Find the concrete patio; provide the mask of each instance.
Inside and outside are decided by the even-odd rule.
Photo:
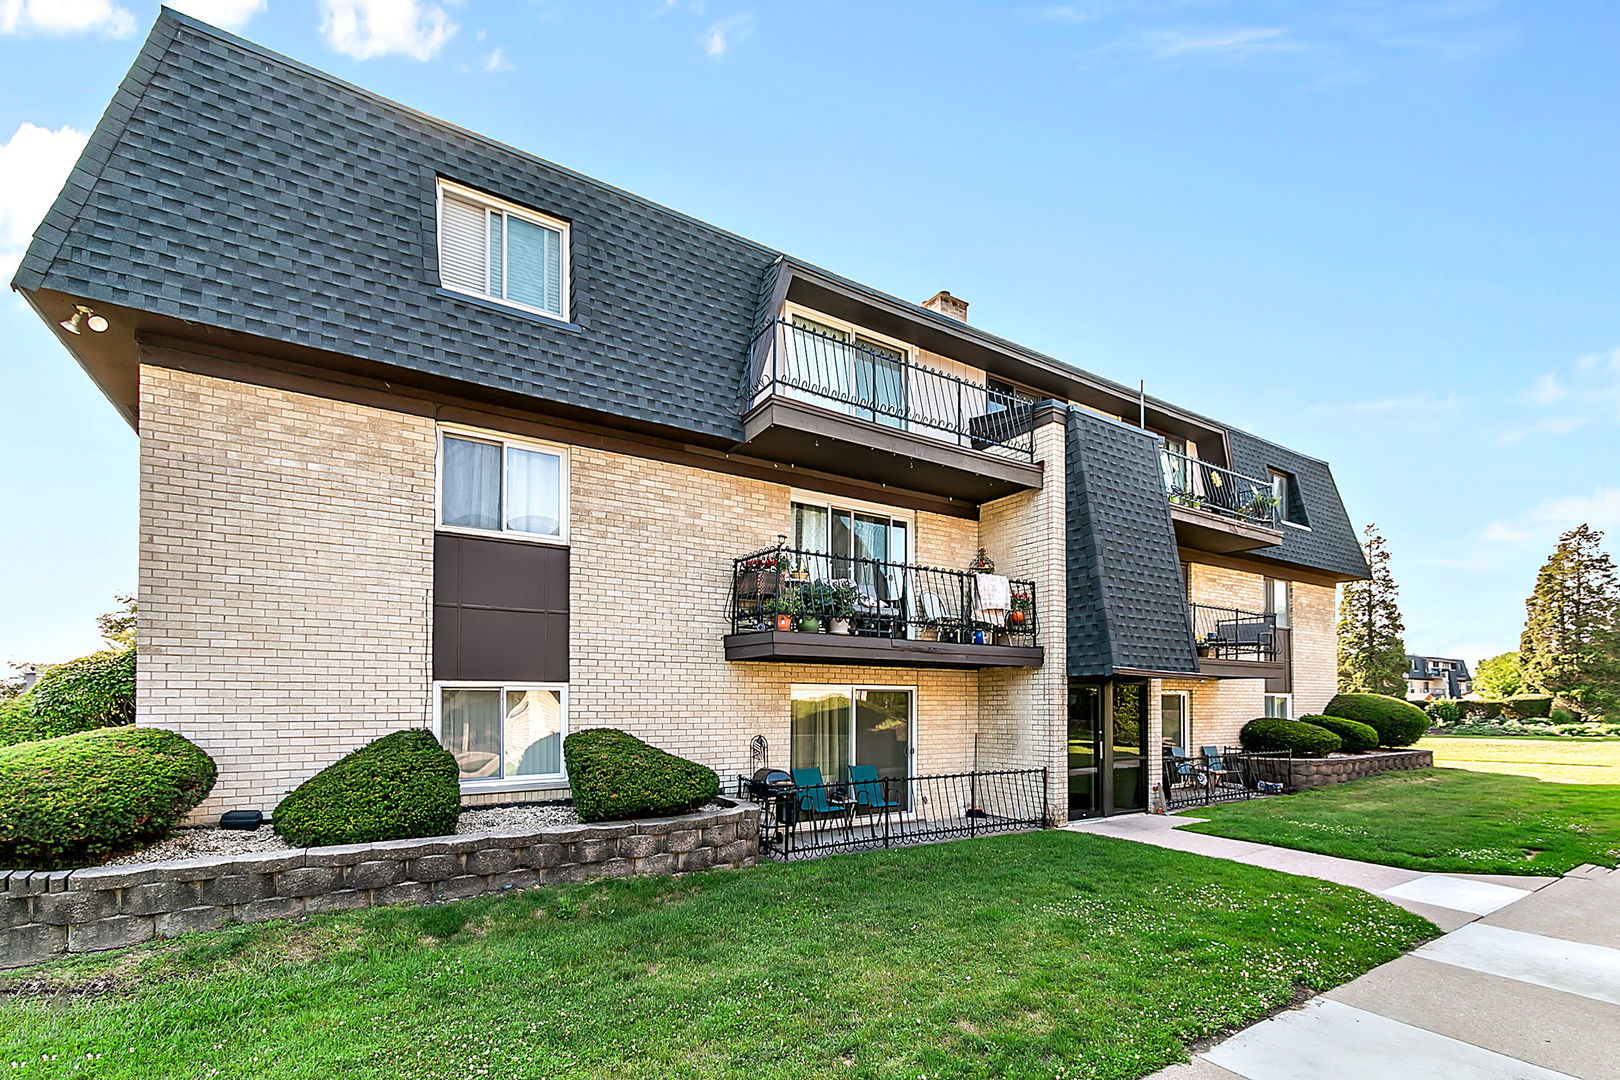
[[[1197,1054],[1191,1063],[1158,1072],[1148,1080],[1299,1080],[1327,1077],[1480,1080],[1620,1080],[1620,1057],[1614,1042],[1620,1030],[1620,871],[1584,866],[1560,878],[1425,873],[1180,831],[1196,818],[1141,815],[1076,823],[1070,828],[1356,886],[1426,917],[1441,929],[1442,936],[1360,978],[1241,1031]]]

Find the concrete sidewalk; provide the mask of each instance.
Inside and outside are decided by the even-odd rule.
[[[1338,988],[1232,1035],[1185,1064],[1164,1070],[1148,1080],[1300,1080],[1326,1078],[1489,1080],[1620,1080],[1620,872],[1586,866],[1561,878],[1431,874],[1178,831],[1198,819],[1142,815],[1077,823],[1072,830],[1122,838],[1356,886],[1427,917],[1444,935]]]

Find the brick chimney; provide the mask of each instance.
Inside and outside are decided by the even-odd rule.
[[[922,304],[925,308],[953,319],[966,323],[967,319],[968,302],[953,296],[947,291],[941,290]]]

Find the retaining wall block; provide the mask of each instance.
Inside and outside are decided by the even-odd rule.
[[[17,967],[35,964],[58,956],[67,951],[68,928],[64,926],[33,924],[0,931],[0,956],[6,967]]]
[[[35,921],[59,926],[96,921],[118,914],[118,894],[115,890],[75,891],[46,894],[23,901],[11,901],[20,906],[25,902],[31,905]]]
[[[120,915],[91,922],[73,925],[67,928],[67,948],[73,952],[89,952],[120,948],[141,943],[151,939],[155,933],[155,919],[151,916]]]
[[[460,874],[462,869],[461,858],[455,855],[443,854],[410,859],[406,873],[410,879],[426,882],[437,882]]]
[[[275,892],[284,897],[310,897],[331,891],[337,886],[341,872],[336,866],[312,866],[288,870],[275,875]]]
[[[437,881],[433,885],[433,899],[438,900],[455,900],[480,895],[487,891],[487,878],[478,875],[464,874]]]
[[[402,860],[391,858],[387,859],[372,859],[345,867],[343,878],[344,888],[355,889],[377,889],[396,884],[405,879],[405,864]]]
[[[172,937],[187,933],[217,929],[232,920],[228,907],[213,905],[203,905],[160,914],[155,917],[155,932],[158,937]]]
[[[483,847],[466,854],[466,869],[469,874],[486,875],[500,874],[514,869],[517,865],[517,852],[507,847]]]

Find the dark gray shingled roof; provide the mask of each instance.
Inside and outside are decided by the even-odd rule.
[[[13,285],[26,291],[42,288],[453,379],[723,442],[742,438],[738,398],[749,344],[770,312],[765,308],[790,257],[567,169],[431,118],[165,8],[19,267]],[[572,222],[571,325],[443,291],[438,284],[434,187],[440,175]],[[1267,463],[1299,475],[1313,531],[1289,535],[1272,557],[1339,573],[1364,574],[1360,553],[1326,465],[1233,430],[1233,466],[1262,477]],[[946,321],[910,303],[885,296],[926,320]],[[1022,349],[971,326],[957,332]],[[1149,460],[1136,482],[1158,481],[1157,465]]]
[[[1257,550],[1250,555],[1359,578],[1367,576],[1367,564],[1327,463],[1292,451],[1236,429],[1228,429],[1228,443],[1233,469],[1246,475],[1265,479],[1270,468],[1294,475],[1306,529],[1284,524],[1282,544]]]
[[[1067,646],[1069,676],[1105,675],[1118,669],[1197,673],[1196,648],[1187,614],[1176,543],[1160,470],[1158,436],[1072,408],[1067,420],[1066,463],[1068,613]]]

